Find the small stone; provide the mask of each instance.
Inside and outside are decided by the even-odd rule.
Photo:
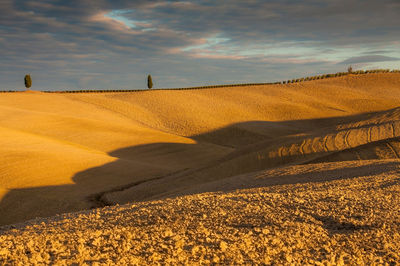
[[[270,230],[266,228],[263,228],[262,231],[263,234],[266,235],[270,233]]]
[[[164,230],[163,236],[165,237],[169,237],[173,236],[173,232],[169,229],[168,228],[165,232]]]
[[[226,251],[226,250],[228,247],[227,243],[223,241],[220,242],[220,247],[221,251]]]

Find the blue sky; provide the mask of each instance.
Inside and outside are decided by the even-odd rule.
[[[156,88],[239,83],[268,82],[324,73],[345,71],[350,64],[356,69],[384,68],[400,69],[400,0],[331,0],[319,1],[315,0],[301,1],[289,0],[261,1],[257,0],[239,1],[183,1],[71,0],[67,1],[57,0],[27,1],[19,0],[0,0],[0,89],[23,89],[23,75],[30,73],[33,80],[33,89],[66,89],[87,88],[110,89],[145,89],[147,74],[151,73]]]

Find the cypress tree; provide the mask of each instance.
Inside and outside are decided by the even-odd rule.
[[[150,74],[149,73],[147,80],[147,85],[148,89],[151,89],[153,86],[152,78]]]
[[[30,75],[26,75],[24,79],[25,85],[25,86],[28,90],[32,85],[32,81]]]
[[[352,66],[349,66],[348,69],[348,73],[352,73],[353,71],[353,70]]]

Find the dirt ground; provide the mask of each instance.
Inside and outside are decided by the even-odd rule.
[[[116,206],[34,220],[21,224],[3,227],[0,232],[0,263],[19,264],[96,264],[175,264],[319,264],[330,265],[389,264],[394,265],[400,262],[400,183],[399,178],[400,162],[396,160],[370,161],[357,164],[363,170],[360,176],[346,175],[355,167],[354,163],[337,163],[310,165],[306,168],[289,167],[273,178],[265,172],[253,173],[257,180],[266,174],[271,178],[281,179],[289,173],[295,175],[298,170],[306,182],[316,175],[312,168],[336,172],[337,180],[278,185],[239,190],[198,194],[162,200]]]

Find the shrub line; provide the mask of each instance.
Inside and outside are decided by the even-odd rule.
[[[288,84],[304,82],[308,81],[319,80],[329,78],[339,77],[349,75],[361,75],[365,74],[386,73],[400,73],[400,70],[380,69],[374,69],[372,70],[360,70],[349,72],[340,72],[332,74],[325,74],[300,78],[284,81],[273,82],[263,83],[256,83],[234,84],[217,85],[201,86],[194,87],[176,88],[163,88],[147,90],[143,89],[133,89],[101,90],[92,89],[76,90],[51,91],[47,90],[41,92],[48,93],[106,93],[129,92],[141,92],[148,91],[171,90],[187,90],[204,89],[217,88],[230,87],[253,86],[271,85],[284,84]],[[24,91],[6,90],[0,90],[0,93],[22,92]]]

